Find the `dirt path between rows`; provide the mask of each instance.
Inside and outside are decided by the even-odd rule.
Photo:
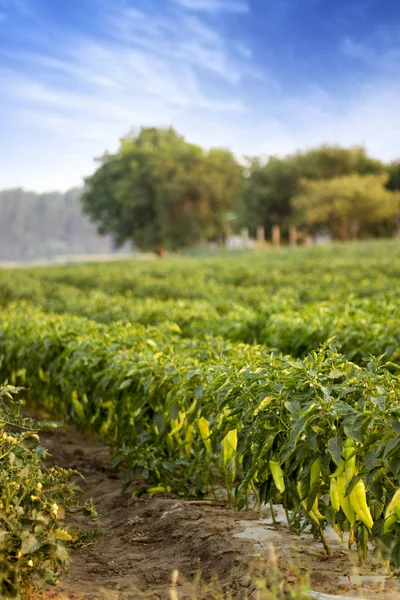
[[[78,470],[86,478],[77,482],[83,490],[80,501],[92,498],[101,516],[93,521],[77,510],[68,517],[68,526],[80,533],[79,543],[73,552],[70,569],[54,594],[50,593],[45,597],[61,600],[130,600],[178,598],[182,600],[253,599],[259,598],[249,574],[257,572],[268,582],[277,577],[282,585],[288,582],[296,587],[300,577],[309,576],[312,588],[317,591],[378,600],[397,600],[400,596],[400,581],[384,577],[382,568],[372,555],[364,569],[359,569],[356,551],[349,553],[346,546],[332,539],[333,556],[328,559],[324,553],[320,543],[313,540],[310,534],[295,537],[284,524],[284,516],[278,506],[277,514],[282,524],[273,526],[267,509],[261,522],[256,511],[237,511],[222,505],[189,502],[172,496],[144,495],[132,502],[131,494],[135,487],[134,483],[127,494],[122,494],[123,478],[112,470],[108,448],[66,426],[59,429],[41,433],[42,444],[52,453],[48,463]],[[270,564],[270,544],[276,549],[278,569],[275,573]],[[178,569],[177,596],[170,596],[173,571]],[[143,480],[137,480],[136,489],[143,487]]]
[[[107,448],[101,444],[83,437],[71,428],[64,427],[52,432],[43,432],[40,438],[51,454],[50,463],[78,470],[86,479],[78,482],[84,492],[81,500],[92,498],[102,516],[94,522],[76,511],[68,518],[68,525],[80,531],[83,545],[73,552],[70,569],[56,590],[64,598],[105,599],[168,598],[172,574],[175,569],[179,570],[178,588],[180,600],[189,597],[197,575],[201,572],[203,583],[217,578],[223,594],[232,593],[239,598],[248,586],[246,575],[253,550],[250,542],[232,537],[241,519],[257,519],[256,513],[249,511],[242,513],[220,506],[190,503],[173,497],[145,495],[133,502],[130,493],[121,495],[123,479],[112,470]]]

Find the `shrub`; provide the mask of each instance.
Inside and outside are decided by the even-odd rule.
[[[65,544],[71,537],[64,525],[65,510],[73,504],[74,492],[77,488],[70,480],[71,476],[78,473],[57,467],[47,468],[43,462],[47,451],[41,446],[37,428],[32,420],[22,417],[16,396],[21,389],[7,385],[0,386],[0,597],[18,599],[22,590],[29,585],[54,584],[68,563],[68,550]]]

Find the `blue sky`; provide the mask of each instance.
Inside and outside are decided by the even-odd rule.
[[[0,188],[20,186],[37,191],[67,188],[79,184],[94,168],[93,158],[117,147],[119,138],[135,127],[172,125],[196,144],[230,147],[237,156],[260,154],[283,154],[324,143],[365,144],[372,155],[387,160],[400,158],[400,1],[391,0],[0,0]]]

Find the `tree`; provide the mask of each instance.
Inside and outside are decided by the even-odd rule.
[[[239,208],[241,224],[246,225],[255,232],[257,225],[263,225],[268,232],[273,225],[278,223],[285,232],[292,223],[293,214],[291,200],[299,191],[299,183],[301,178],[313,179],[328,179],[349,174],[354,172],[362,174],[375,173],[381,173],[385,171],[385,165],[379,161],[368,157],[364,148],[354,147],[348,149],[334,146],[324,146],[309,151],[296,153],[283,158],[270,157],[266,162],[259,158],[247,159],[247,177],[244,185]]]
[[[329,180],[300,180],[301,190],[292,200],[292,204],[300,224],[304,224],[315,230],[323,226],[328,227],[335,239],[344,240],[351,240],[368,234],[370,226],[378,223],[391,222],[399,215],[400,203],[400,193],[391,191],[386,188],[388,174],[368,175],[353,174],[333,178]]]
[[[216,149],[207,152],[200,147],[189,143],[172,129],[142,128],[137,136],[128,136],[122,139],[117,154],[106,154],[99,159],[100,165],[94,174],[86,180],[86,190],[82,200],[85,213],[97,224],[99,233],[111,233],[118,246],[128,241],[133,242],[138,248],[153,250],[159,248],[176,249],[190,246],[201,241],[224,236],[226,228],[226,215],[234,203],[241,177],[241,169],[230,152]]]
[[[393,162],[388,165],[387,169],[389,177],[387,184],[387,188],[391,190],[400,190],[400,161],[396,161],[398,162]]]

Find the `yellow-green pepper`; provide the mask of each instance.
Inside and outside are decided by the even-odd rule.
[[[334,510],[337,512],[340,510],[340,502],[338,490],[337,482],[336,478],[332,477],[330,481],[330,494],[331,504]]]
[[[269,464],[274,482],[279,492],[283,493],[285,490],[285,485],[284,481],[283,472],[278,461],[270,460]]]
[[[365,485],[361,478],[354,486],[347,498],[344,498],[344,500],[348,499],[348,502],[360,521],[370,529],[373,527],[373,520],[367,502]],[[352,479],[357,475],[355,448],[354,442],[348,438],[344,444],[344,449],[343,453],[345,460],[345,478],[346,490]]]
[[[400,521],[400,488],[395,493],[386,510],[385,515],[384,529],[384,533],[387,533],[397,521]]]

